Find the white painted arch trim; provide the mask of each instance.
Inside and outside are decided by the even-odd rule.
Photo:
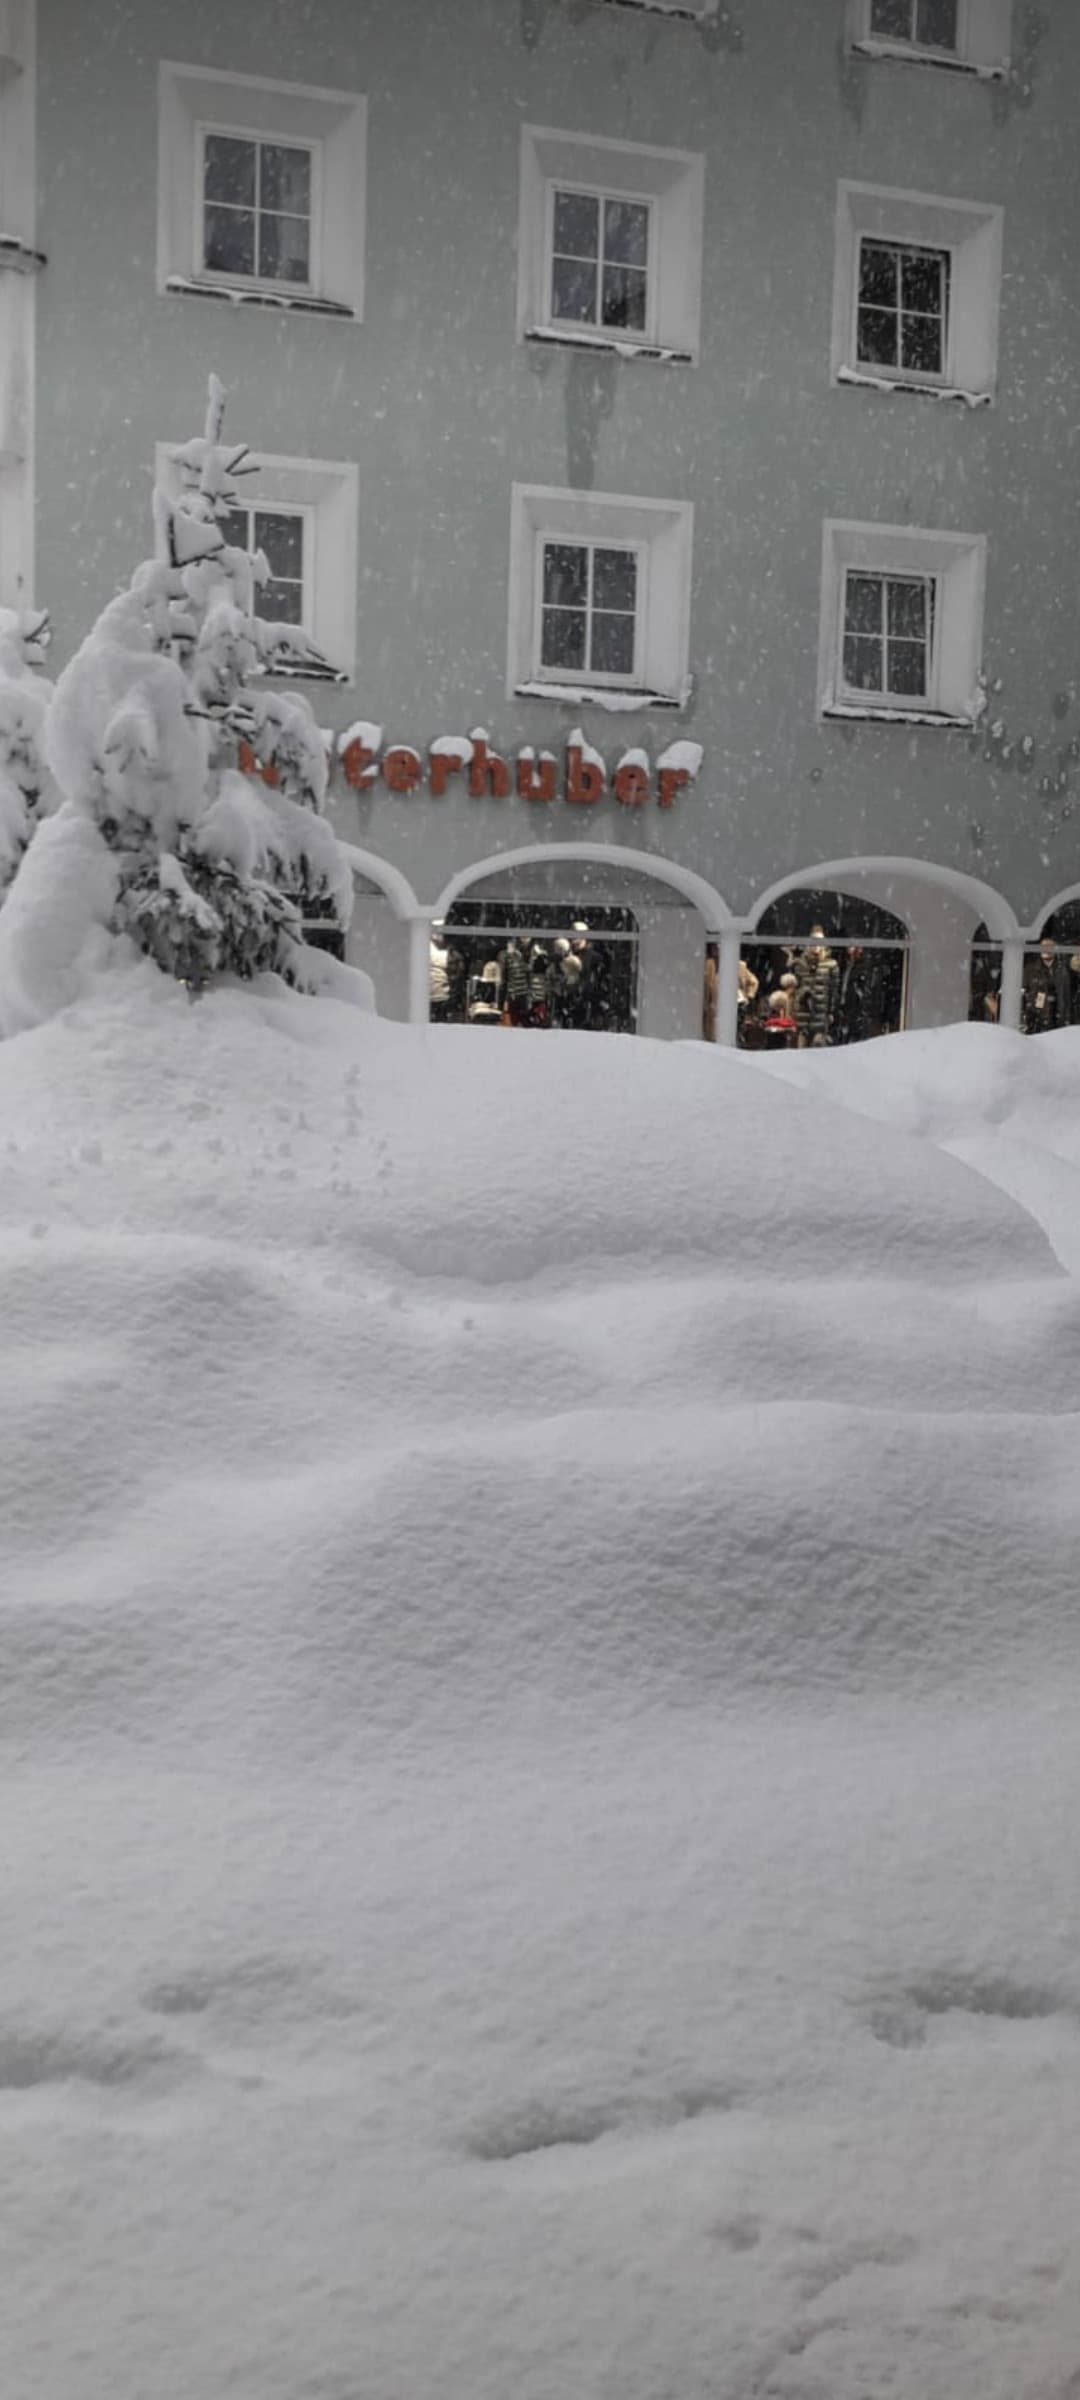
[[[430,912],[434,920],[444,919],[455,901],[478,881],[536,864],[585,863],[634,874],[669,885],[699,910],[708,933],[716,933],[736,922],[730,908],[711,884],[688,868],[655,854],[615,844],[583,842],[539,844],[498,852],[459,871],[445,887]]]
[[[1075,882],[1056,895],[1040,908],[1037,917],[1026,931],[1037,939],[1045,923],[1061,907],[1080,900],[1080,883]]]
[[[988,884],[963,872],[928,861],[908,858],[860,856],[808,866],[775,882],[754,904],[747,919],[750,927],[756,926],[765,910],[782,897],[801,888],[844,890],[844,877],[889,876],[936,887],[967,903],[993,936],[1001,940],[1015,939],[1020,931],[1019,922],[1010,904]]]
[[[364,876],[382,891],[397,918],[403,921],[421,919],[427,922],[428,916],[408,879],[400,869],[374,854],[339,837],[339,846],[351,871]]]

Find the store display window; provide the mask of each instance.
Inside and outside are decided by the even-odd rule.
[[[1021,1004],[1021,1029],[1028,1034],[1047,1032],[1080,1023],[1080,901],[1065,904],[1046,920],[1038,941],[1025,949]]]
[[[738,1041],[745,1048],[768,1049],[842,1046],[901,1030],[905,1019],[909,935],[902,921],[869,901],[846,894],[805,889],[786,894],[763,913],[759,926],[744,942],[739,964]]]
[[[546,903],[509,905],[504,902],[458,901],[442,924],[433,926],[430,951],[430,1007],[432,1021],[495,1027],[630,1032],[636,1031],[639,939],[636,917],[627,909]]]
[[[984,922],[977,927],[972,946],[968,1017],[971,1022],[998,1023],[1000,1016],[1003,951],[1000,942],[993,941]]]

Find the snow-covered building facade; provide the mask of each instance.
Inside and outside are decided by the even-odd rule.
[[[0,0],[0,603],[49,605],[60,665],[144,548],[154,464],[198,425],[208,366],[220,373],[263,466],[244,534],[270,559],[269,604],[316,643],[327,673],[305,682],[336,751],[329,807],[357,876],[352,945],[388,1015],[605,1024],[676,1037],[834,1040],[979,1012],[1059,1022],[1080,990],[1080,633],[1074,425],[1080,368],[1080,169],[1072,102],[1080,83],[1080,7],[1068,0],[363,0],[96,0]]]

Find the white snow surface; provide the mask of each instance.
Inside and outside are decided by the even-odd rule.
[[[1046,1229],[1080,1187],[1080,1033],[1025,1043],[985,1027],[779,1063],[585,1034],[479,1042],[470,1030],[398,1028],[327,1001],[224,988],[197,1003],[141,967],[0,1047],[0,1257],[4,1350],[0,1731],[6,1854],[0,1901],[0,2168],[6,2391],[31,2400],[691,2400],[1067,2400],[1080,2360],[1080,1983],[1076,1898],[1080,1295]]]

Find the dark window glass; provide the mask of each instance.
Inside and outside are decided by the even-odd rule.
[[[898,255],[896,250],[871,241],[862,241],[860,252],[859,303],[895,310],[897,302]]]
[[[843,662],[844,680],[848,688],[856,691],[879,692],[882,688],[883,662],[883,644],[879,638],[845,635],[843,647]]]
[[[603,275],[602,321],[605,326],[640,331],[645,330],[647,285],[645,273],[636,269],[605,265]]]
[[[900,363],[903,369],[913,373],[942,374],[944,365],[943,336],[944,327],[940,318],[914,316],[903,318]]]
[[[648,208],[642,204],[625,201],[608,201],[605,205],[604,256],[606,261],[639,268],[646,267],[648,248]]]
[[[234,508],[218,520],[226,545],[246,551],[250,550],[250,522],[247,510],[240,508]]]
[[[592,324],[596,322],[597,310],[598,269],[595,263],[557,257],[553,261],[552,312],[554,318],[563,322]]]
[[[587,620],[585,612],[558,608],[545,608],[543,612],[541,657],[543,666],[579,672],[585,668],[586,630]]]
[[[585,608],[588,594],[588,552],[584,547],[547,543],[544,547],[544,566],[543,597],[545,605],[557,605],[562,607]]]
[[[883,599],[881,578],[851,573],[847,576],[846,591],[845,624],[851,633],[881,633],[883,620]]]
[[[205,211],[204,226],[204,265],[210,272],[249,276],[255,272],[255,216],[237,209],[208,205]]]
[[[296,514],[258,511],[255,515],[255,547],[264,552],[274,577],[301,581],[303,568],[303,520]]]
[[[955,52],[958,44],[958,0],[917,0],[916,17],[916,38],[922,45]]]
[[[587,195],[556,191],[555,198],[553,250],[556,254],[575,258],[596,260],[599,253],[599,201]]]
[[[926,585],[919,581],[890,579],[887,588],[888,612],[888,629],[891,636],[925,638],[926,626]]]
[[[267,143],[262,146],[260,152],[260,205],[265,210],[294,215],[309,216],[311,207],[311,156],[307,150]]]
[[[913,33],[913,0],[871,0],[870,29],[872,35],[882,39],[911,40]]]
[[[597,609],[634,612],[636,601],[637,559],[632,551],[599,548],[594,552],[594,604]]]
[[[310,226],[306,219],[285,216],[263,214],[259,222],[259,272],[262,277],[274,280],[307,281],[310,258]]]
[[[903,697],[924,697],[926,690],[926,644],[897,639],[888,644],[888,688],[893,694]]]
[[[208,134],[205,141],[204,195],[207,202],[250,208],[254,208],[256,193],[256,146],[254,142],[217,134]]]
[[[598,673],[628,675],[633,674],[635,618],[628,615],[611,615],[596,611],[592,621],[592,649],[591,668]]]

